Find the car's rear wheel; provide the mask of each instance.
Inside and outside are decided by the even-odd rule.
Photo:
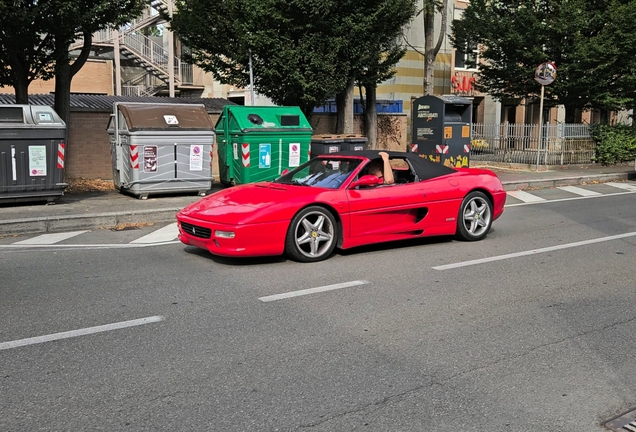
[[[287,233],[286,242],[286,251],[290,258],[302,262],[316,262],[328,258],[334,250],[337,243],[338,235],[338,227],[335,219],[332,213],[323,207],[317,206],[312,206],[304,209],[297,213],[292,220]]]
[[[460,208],[457,223],[457,234],[458,238],[468,241],[475,241],[483,239],[488,233],[492,224],[492,216],[493,212],[491,203],[487,196],[483,193],[478,191],[473,191],[465,197]]]

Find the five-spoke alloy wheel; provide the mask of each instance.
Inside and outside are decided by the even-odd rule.
[[[337,243],[338,237],[338,227],[335,219],[331,212],[324,208],[319,206],[310,206],[298,212],[292,220],[287,233],[286,242],[286,252],[292,259],[303,262],[315,262],[325,259],[331,255]]]
[[[491,201],[483,192],[475,191],[468,194],[464,199],[460,208],[457,223],[457,236],[461,239],[468,241],[474,241],[483,239],[488,233],[492,224],[492,217],[493,211]]]

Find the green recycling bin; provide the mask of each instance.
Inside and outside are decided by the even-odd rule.
[[[215,126],[218,150],[219,176],[221,183],[227,186],[264,181],[270,181],[278,177],[287,169],[292,169],[309,160],[309,149],[313,129],[299,107],[226,105]]]

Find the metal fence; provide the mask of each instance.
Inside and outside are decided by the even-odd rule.
[[[544,125],[541,134],[541,142],[539,142],[539,125],[515,124],[510,123],[498,124],[492,124],[474,123],[472,129],[471,160],[511,163],[537,164],[537,152],[539,152],[539,163],[543,165],[557,165],[591,163],[595,153],[595,143],[590,134],[589,125],[583,124],[566,124]]]

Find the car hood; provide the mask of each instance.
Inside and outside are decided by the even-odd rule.
[[[288,217],[284,209],[288,208],[293,209],[292,214],[298,206],[311,201],[320,190],[316,188],[268,183],[257,183],[228,188],[210,195],[184,208],[179,214],[194,218],[213,222],[233,224],[239,224],[280,220]]]

